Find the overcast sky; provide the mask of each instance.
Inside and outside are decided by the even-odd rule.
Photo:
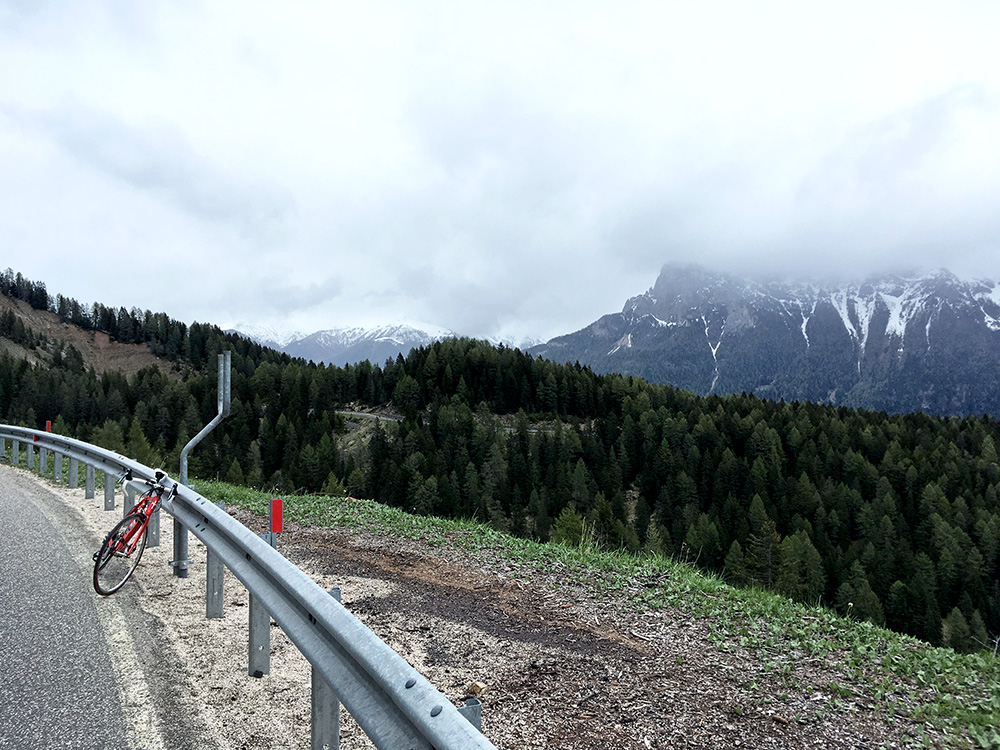
[[[549,337],[578,329],[649,288],[665,262],[696,262],[717,270],[857,278],[888,269],[947,267],[963,276],[1000,278],[1000,2],[934,2],[608,1],[399,2],[130,0],[0,0],[0,268],[8,267],[82,302],[161,310],[185,322],[252,323],[302,331],[403,320],[430,322],[464,334]]]

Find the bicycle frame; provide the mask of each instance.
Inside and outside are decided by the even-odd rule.
[[[122,547],[113,551],[117,555],[130,556],[135,548],[144,531],[150,522],[153,514],[159,508],[163,492],[165,488],[161,485],[157,485],[150,488],[129,512],[129,514],[141,514],[144,518],[142,522],[133,526],[125,535],[122,540]]]

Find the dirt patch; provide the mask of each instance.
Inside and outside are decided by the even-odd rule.
[[[638,612],[593,587],[571,583],[563,570],[526,571],[508,561],[486,555],[471,557],[451,549],[434,549],[408,540],[291,526],[279,547],[290,560],[326,583],[341,581],[348,608],[459,705],[477,682],[487,687],[482,693],[484,734],[500,748],[532,748],[804,747],[849,748],[901,746],[904,727],[900,721],[881,714],[863,699],[829,694],[828,685],[851,682],[831,665],[805,661],[791,665],[788,674],[776,676],[755,657],[738,649],[722,652],[709,638],[705,624],[680,611]],[[236,516],[247,525],[262,524],[262,520],[237,511]]]
[[[152,354],[145,344],[126,344],[112,341],[106,333],[97,331],[86,331],[74,325],[61,321],[57,315],[48,311],[37,310],[21,300],[15,300],[0,294],[0,312],[10,310],[36,333],[67,345],[72,345],[81,353],[85,366],[94,369],[98,374],[110,371],[119,372],[130,376],[145,368],[152,366],[176,377],[180,377],[169,362]],[[38,354],[8,340],[0,339],[0,347],[17,357],[26,359],[33,364],[39,363],[40,358]]]

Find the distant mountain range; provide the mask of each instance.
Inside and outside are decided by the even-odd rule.
[[[438,327],[423,325],[417,327],[408,324],[363,328],[359,327],[323,330],[307,334],[286,332],[244,324],[237,324],[232,331],[295,357],[299,357],[316,362],[339,365],[367,360],[375,364],[380,364],[401,354],[405,357],[412,348],[431,344],[435,341],[456,336],[454,332]]]
[[[941,415],[989,414],[1000,417],[1000,283],[984,280],[962,280],[946,270],[921,275],[883,276],[860,283],[837,285],[783,282],[760,282],[690,266],[665,266],[651,289],[628,300],[621,311],[603,316],[588,327],[545,343],[497,341],[558,362],[581,362],[600,372],[624,372],[705,395],[747,392],[771,399],[804,400],[900,413],[918,410]],[[366,360],[378,364],[458,333],[427,324],[402,324],[377,327],[329,329],[308,334],[283,332],[242,324],[231,330],[293,356],[338,365]]]
[[[558,362],[578,361],[600,372],[625,372],[706,395],[746,392],[773,399],[804,400],[898,412],[919,411],[945,415],[1000,414],[1000,285],[992,281],[964,281],[945,270],[918,276],[888,276],[842,286],[782,283],[760,283],[691,266],[665,266],[651,289],[627,301],[621,312],[606,315],[584,329],[532,348],[528,351]]]
[[[311,361],[339,365],[367,360],[375,364],[382,364],[388,359],[394,359],[400,354],[405,357],[411,349],[432,344],[437,341],[458,336],[456,332],[429,324],[407,324],[389,325],[370,328],[357,327],[323,330],[308,334],[278,331],[274,329],[246,324],[237,324],[230,332],[238,333],[263,345]],[[490,343],[527,348],[538,341],[517,342],[495,339]]]

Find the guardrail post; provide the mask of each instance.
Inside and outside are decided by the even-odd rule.
[[[174,559],[169,562],[174,568],[175,577],[188,578],[189,553],[188,534],[187,530],[180,521],[175,518],[173,521],[173,535]]]
[[[256,597],[250,592],[249,597],[249,663],[248,672],[250,676],[259,677],[269,673],[270,641],[270,614]],[[266,532],[257,535],[272,547],[276,549],[277,534],[273,532]]]
[[[62,482],[63,478],[63,455],[57,451],[53,451],[53,477],[56,482]]]
[[[150,519],[148,526],[147,539],[147,546],[152,547],[156,547],[160,546],[160,508],[157,508]]]
[[[482,731],[482,705],[480,700],[475,698],[468,698],[465,705],[458,708],[458,712],[466,718],[477,730]]]
[[[330,686],[318,671],[312,666],[311,671],[311,750],[339,750],[340,744],[340,703]],[[330,590],[330,594],[339,602],[341,601],[341,589],[337,587]]]
[[[26,443],[27,460],[27,468],[33,470],[34,470],[35,466],[35,456],[34,445],[31,443]]]
[[[93,465],[87,464],[85,467],[85,499],[93,499],[95,496],[95,469]]]
[[[259,600],[253,593],[249,593],[249,652],[248,675],[259,678],[269,673],[270,657],[270,614]]]
[[[13,439],[12,444],[12,454],[11,463],[16,466],[20,464],[19,447],[19,441]]]
[[[115,494],[114,490],[115,482],[114,477],[106,471],[104,473],[104,484],[105,510],[115,510]]]
[[[70,456],[68,470],[68,487],[75,490],[78,486],[78,459],[71,457]]]
[[[6,442],[4,437],[0,437],[0,460],[6,460],[7,453],[6,448]]]
[[[224,593],[225,567],[219,556],[212,550],[208,549],[206,559],[206,618],[220,618],[224,616]],[[225,503],[221,502],[215,504],[221,509],[225,510]]]
[[[43,446],[39,446],[39,473],[44,476],[48,470],[48,450]]]

